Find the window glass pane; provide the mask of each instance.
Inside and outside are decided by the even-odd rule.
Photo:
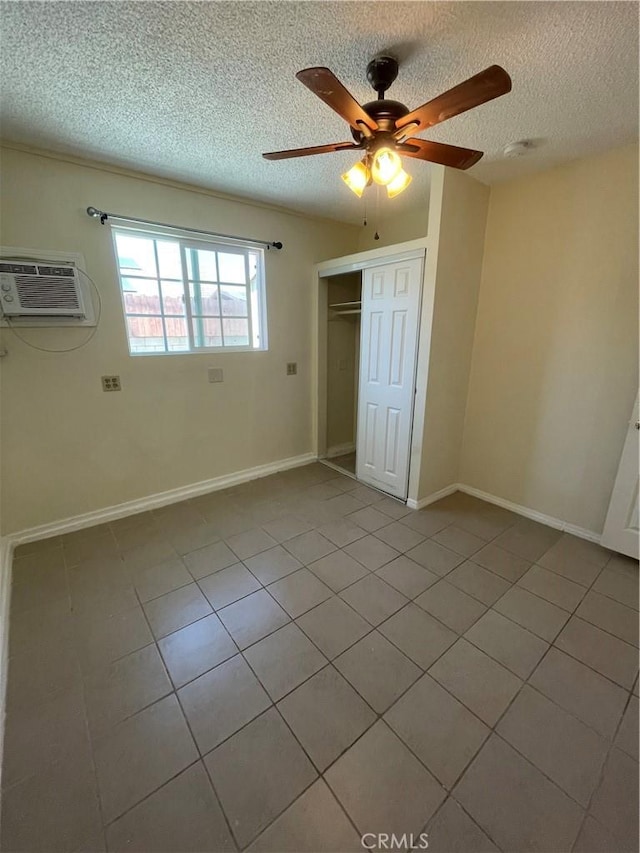
[[[153,239],[117,233],[116,238],[119,265],[121,272],[135,275],[157,277]]]
[[[257,290],[252,288],[251,293],[252,330],[253,334],[252,345],[255,348],[260,348],[261,344],[260,331],[260,324],[259,319],[260,319],[258,298],[258,294]]]
[[[241,316],[248,317],[247,292],[246,286],[237,286],[221,285],[220,289],[221,293],[222,314],[228,316]]]
[[[251,345],[255,348],[260,348],[262,344],[261,341],[261,325],[259,280],[259,269],[258,267],[260,256],[257,252],[248,252],[249,266],[249,275],[251,294],[252,339]]]
[[[231,283],[246,284],[245,259],[244,253],[240,254],[224,252],[219,252],[218,257],[220,281]]]
[[[248,254],[249,262],[249,279],[252,285],[252,289],[255,285],[257,276],[258,256],[255,252],[251,252]]]
[[[194,339],[196,346],[201,347],[222,347],[221,322],[219,318],[210,318],[212,317],[198,318],[193,317]]]
[[[224,339],[225,346],[249,346],[249,332],[247,319],[236,318],[226,319],[222,321],[223,325]]]
[[[189,342],[186,322],[186,318],[168,317],[165,320],[167,338],[168,350],[172,352],[177,351],[188,351],[189,347]]]
[[[182,280],[183,275],[179,244],[177,241],[157,241],[157,247],[158,259],[160,270],[160,277],[168,279],[175,279]]]
[[[184,292],[182,282],[169,282],[162,280],[161,287],[163,303],[163,310],[166,315],[185,315]]]
[[[127,325],[130,348],[131,352],[140,353],[161,352],[165,352],[165,343],[164,338],[162,317],[127,317]]]
[[[191,299],[191,313],[194,315],[219,315],[220,311],[218,297],[218,286],[214,284],[191,282],[189,286]]]
[[[126,314],[161,314],[160,300],[157,281],[153,280],[128,278],[122,278],[122,284]]]
[[[114,228],[114,240],[123,300],[126,328],[131,352],[136,354],[186,352],[208,348],[235,348],[260,349],[267,344],[267,330],[263,325],[266,315],[264,287],[264,253],[253,247],[226,246],[193,237],[192,241],[181,239],[170,232],[165,234]]]
[[[197,281],[210,281],[214,282],[218,281],[216,263],[216,252],[212,250],[197,249],[186,247],[185,249],[188,278]]]

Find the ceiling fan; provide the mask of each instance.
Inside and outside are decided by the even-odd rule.
[[[358,197],[373,182],[386,186],[389,197],[397,195],[409,185],[411,178],[403,169],[400,154],[460,169],[468,169],[483,156],[483,152],[417,138],[413,135],[511,91],[511,79],[503,67],[493,65],[412,111],[398,101],[386,99],[384,95],[398,75],[398,61],[391,56],[378,56],[367,65],[367,78],[377,94],[377,99],[361,106],[328,68],[314,67],[302,70],[295,77],[349,123],[354,141],[273,152],[262,154],[269,161],[347,150],[364,151],[364,158],[341,177]]]

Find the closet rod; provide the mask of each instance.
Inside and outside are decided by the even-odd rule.
[[[104,225],[108,218],[111,218],[123,221],[149,225],[188,232],[213,237],[222,238],[257,244],[264,245],[269,249],[274,248],[280,250],[283,246],[282,242],[276,241],[254,240],[243,237],[206,231],[189,227],[183,227],[155,221],[144,220],[139,218],[101,211],[93,206],[89,206],[86,210],[87,215],[93,218],[99,218],[102,225]]]

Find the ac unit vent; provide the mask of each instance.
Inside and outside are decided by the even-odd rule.
[[[81,310],[78,296],[73,279],[62,278],[55,276],[28,276],[16,275],[15,280],[20,304],[23,309],[42,309],[46,308],[67,309],[75,313]]]
[[[75,270],[73,267],[57,266],[48,266],[38,265],[38,273],[42,276],[48,275],[53,276],[61,276],[69,278],[73,278],[75,274]]]
[[[0,271],[0,305],[5,316],[26,317],[54,317],[85,318],[86,314],[83,302],[82,293],[76,268],[71,265],[39,265],[35,268],[32,264],[2,263],[0,267],[11,267],[11,272]]]
[[[0,273],[14,273],[37,274],[37,266],[22,263],[6,262],[0,262]]]

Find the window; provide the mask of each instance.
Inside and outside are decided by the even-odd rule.
[[[262,350],[267,348],[263,250],[253,246],[185,239],[159,233],[113,228],[114,238],[130,353],[134,355],[227,350],[238,351]]]

